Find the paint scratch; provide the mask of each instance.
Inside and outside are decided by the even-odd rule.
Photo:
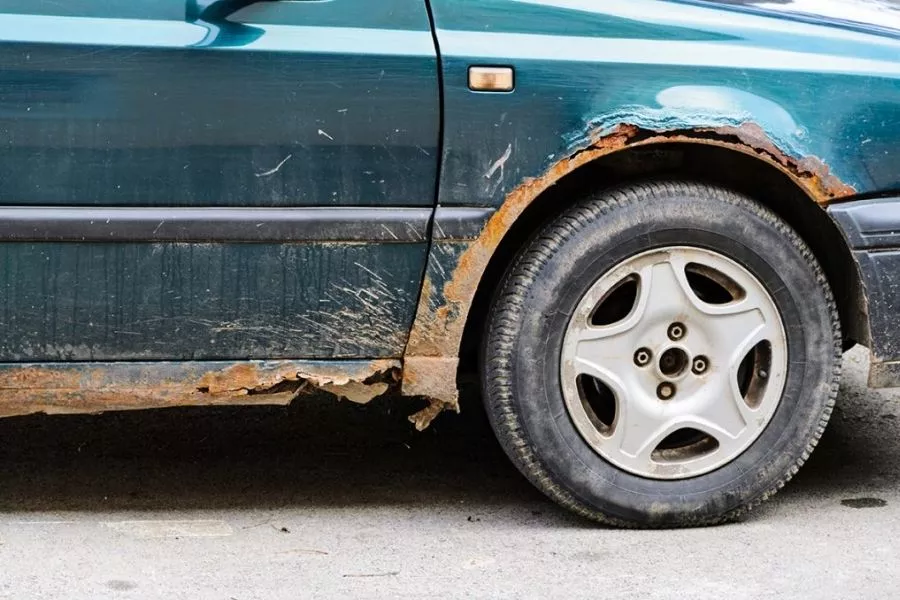
[[[504,166],[511,156],[512,152],[512,146],[510,143],[503,155],[494,162],[485,174],[485,178],[490,179],[499,169],[502,180]]]
[[[389,228],[384,224],[381,224],[381,226],[393,239],[398,240],[399,240],[398,236]]]
[[[292,158],[292,154],[288,154],[285,158],[280,161],[275,167],[266,171],[259,173],[257,173],[254,175],[258,178],[270,176],[274,174],[279,171],[286,162]]]

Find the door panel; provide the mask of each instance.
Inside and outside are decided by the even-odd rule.
[[[418,15],[418,29],[368,29],[367,0],[261,2],[240,11],[218,25],[184,21],[185,0],[158,0],[157,12],[174,3],[181,7],[182,20],[114,18],[122,3],[81,0],[85,8],[103,5],[110,18],[0,14],[0,77],[0,128],[7,142],[0,147],[0,197],[4,204],[67,205],[247,206],[362,205],[429,206],[433,203],[438,141],[438,96],[435,52],[422,0],[392,0],[401,25],[412,26],[411,15]],[[338,8],[345,18],[342,26],[316,26],[319,21],[334,22]],[[386,17],[376,11],[375,22],[384,24]]]
[[[422,0],[384,0],[374,11],[367,0],[289,0],[253,3],[170,0],[130,3],[72,0],[59,7],[16,0],[0,8],[0,155],[0,206],[27,206],[109,211],[109,218],[90,219],[90,235],[53,238],[115,241],[47,241],[39,222],[30,238],[21,231],[0,244],[0,305],[3,330],[0,361],[380,357],[401,355],[417,300],[425,260],[427,216],[405,220],[401,207],[433,208],[438,155],[439,106],[436,55]],[[206,210],[212,223],[225,207],[258,209],[251,228],[237,226],[226,236],[202,221]],[[321,226],[309,236],[276,221],[282,218]],[[200,210],[174,228],[169,219],[179,206]],[[128,239],[136,218],[141,222],[139,239]],[[145,227],[157,215],[160,227]]]
[[[404,346],[416,295],[406,292],[417,287],[425,250],[422,244],[337,244],[331,247],[320,244],[118,244],[0,243],[0,289],[4,290],[1,316],[5,325],[0,352],[6,361],[61,360],[128,360],[253,358],[257,359],[317,356],[333,358],[378,357]],[[391,266],[371,269],[364,265],[376,263]]]

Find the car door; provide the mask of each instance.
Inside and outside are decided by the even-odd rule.
[[[69,0],[63,3],[6,0],[0,8],[0,142],[0,361],[147,360],[374,357],[400,356],[413,316],[425,260],[427,224],[433,210],[439,139],[439,96],[436,53],[423,0],[282,0],[259,2],[244,0]]]

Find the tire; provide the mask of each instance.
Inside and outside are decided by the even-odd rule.
[[[694,182],[645,182],[598,193],[578,202],[540,230],[510,266],[494,298],[481,355],[482,394],[495,435],[514,464],[540,490],[561,505],[589,519],[620,527],[677,527],[712,525],[734,520],[777,492],[808,458],[828,422],[839,387],[841,356],[840,324],[833,296],[822,270],[808,247],[783,220],[751,199],[724,189]],[[664,370],[665,344],[675,345],[672,327],[660,335],[660,302],[668,271],[663,263],[686,264],[680,255],[708,257],[725,275],[696,262],[684,268],[708,274],[733,297],[719,301],[729,315],[743,298],[754,308],[742,313],[751,332],[756,319],[766,339],[741,358],[743,349],[714,355],[706,372],[686,348],[692,371]],[[595,325],[591,295],[606,278],[611,280],[646,262],[635,284],[633,304],[619,321]],[[603,332],[601,343],[620,339],[609,333],[637,314],[641,314],[629,340],[646,331],[663,340],[643,372],[645,356],[589,354],[594,327]],[[637,406],[659,401],[662,412],[675,405],[690,425],[712,423],[709,427],[680,429],[653,447],[660,425],[642,445],[625,441],[643,426]],[[693,282],[706,280],[688,272],[684,303],[712,312],[717,291],[705,292],[703,302]],[[718,314],[685,325],[699,341],[704,331],[745,333],[739,326],[722,327]],[[642,382],[656,376],[665,385],[671,371],[683,378],[670,389],[695,391],[663,400],[668,391],[658,386],[656,399]],[[603,377],[580,374],[576,384],[571,382],[572,367],[597,363]],[[604,318],[621,308],[604,308],[614,294],[608,291],[594,310]],[[714,348],[728,348],[728,333],[704,337]],[[627,370],[636,385],[607,386]],[[632,359],[634,371],[603,366],[614,358],[619,366]],[[707,414],[725,415],[721,434]],[[696,398],[714,398],[691,414]],[[613,417],[592,408],[596,406],[612,406]],[[750,276],[733,286],[728,277]],[[670,267],[678,283],[680,265]],[[645,290],[649,301],[637,309]]]

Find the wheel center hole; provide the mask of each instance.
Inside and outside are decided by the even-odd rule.
[[[661,355],[659,361],[659,369],[665,376],[672,377],[676,377],[680,375],[688,368],[689,358],[685,351],[679,348],[670,348]]]

